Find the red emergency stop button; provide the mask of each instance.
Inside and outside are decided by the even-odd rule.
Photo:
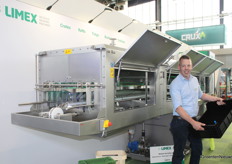
[[[108,126],[112,126],[112,122],[110,122],[109,121]]]

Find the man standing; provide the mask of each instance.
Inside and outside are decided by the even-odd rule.
[[[200,160],[200,156],[202,155],[202,143],[201,138],[194,138],[189,132],[189,128],[190,124],[195,130],[204,130],[203,126],[206,124],[197,121],[196,119],[199,109],[198,102],[198,98],[207,101],[217,101],[217,104],[220,105],[224,104],[222,98],[216,97],[203,93],[198,82],[197,78],[191,75],[192,63],[191,59],[188,56],[184,55],[180,57],[178,67],[179,71],[179,75],[173,80],[170,86],[170,92],[172,100],[173,106],[173,118],[171,123],[171,127],[170,129],[173,136],[174,144],[174,151],[172,159],[172,164],[181,164],[182,160],[183,160],[184,156],[183,152],[186,144],[186,141],[189,140],[191,149],[191,153],[190,164],[199,164]]]

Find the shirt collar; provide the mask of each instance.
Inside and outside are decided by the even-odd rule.
[[[189,79],[186,79],[183,75],[179,73],[180,78],[183,80],[187,80]],[[193,77],[190,73],[190,77],[189,80],[192,79]]]

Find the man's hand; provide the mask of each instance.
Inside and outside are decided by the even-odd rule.
[[[195,121],[191,124],[194,129],[198,131],[204,131],[204,128],[201,126],[205,126],[205,124],[197,121]]]
[[[202,100],[209,101],[217,101],[217,105],[223,105],[226,103],[224,103],[222,98],[218,97],[212,96],[208,94],[203,93],[202,97],[201,98]]]

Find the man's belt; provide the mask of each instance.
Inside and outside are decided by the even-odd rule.
[[[181,116],[173,116],[173,120],[174,119],[184,120]],[[197,118],[196,117],[192,117],[192,119],[197,120]]]

